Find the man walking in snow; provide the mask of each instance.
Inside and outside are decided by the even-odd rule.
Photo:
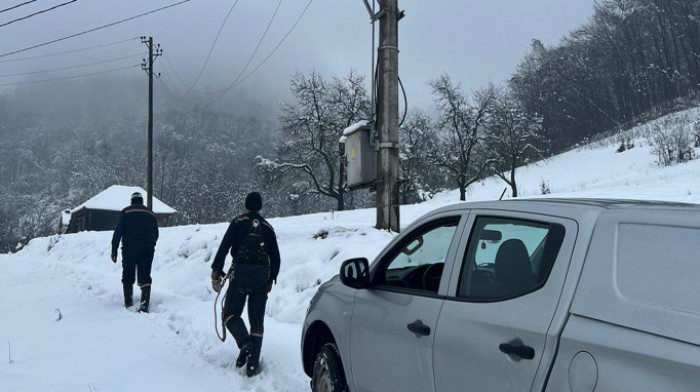
[[[138,311],[144,313],[149,312],[149,307],[151,288],[151,268],[154,254],[154,250],[159,234],[156,217],[143,203],[143,198],[140,192],[134,192],[131,197],[131,205],[123,209],[119,217],[112,239],[111,260],[116,263],[119,243],[122,242],[122,279],[125,307],[133,306],[133,285],[136,279],[136,272],[138,272],[138,284],[141,289],[140,307]]]
[[[246,366],[246,375],[250,377],[258,373],[259,361],[264,329],[263,327],[267,295],[276,279],[280,268],[280,257],[274,229],[260,214],[262,199],[260,193],[252,192],[245,198],[245,213],[235,218],[231,223],[223,238],[212,265],[212,287],[218,293],[224,285],[224,266],[226,255],[230,251],[233,258],[229,274],[230,283],[224,299],[223,322],[235,339],[240,351],[236,364],[238,368]],[[250,327],[250,334],[247,330],[241,316],[247,298],[248,304],[248,316]]]

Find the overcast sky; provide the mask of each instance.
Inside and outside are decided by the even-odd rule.
[[[427,82],[444,72],[449,74],[469,92],[491,82],[499,83],[509,78],[528,49],[533,38],[541,39],[547,44],[555,44],[569,32],[587,21],[593,10],[593,0],[399,0],[399,7],[407,12],[399,27],[400,75],[407,89],[410,107],[430,107],[432,100]],[[177,70],[171,70],[166,60],[159,59],[155,69],[164,73],[163,82],[179,95],[184,94],[199,72],[220,26],[235,0],[192,0],[187,3],[113,27],[12,56],[0,57],[0,85],[29,79],[45,79],[118,68],[139,63],[144,46],[137,40],[93,50],[23,61],[10,60],[81,48],[151,34]],[[306,72],[315,69],[325,75],[341,75],[353,68],[365,75],[370,74],[371,34],[368,14],[361,0],[313,0],[307,12],[277,52],[248,79],[232,90],[231,94],[244,94],[275,105],[288,94],[288,78],[296,71]],[[0,55],[12,51],[83,31],[173,3],[178,0],[81,0],[61,8],[0,28]],[[249,59],[265,30],[280,0],[239,0],[226,24],[195,90],[200,91],[220,90],[234,80]],[[273,49],[292,26],[310,0],[283,0],[265,38],[243,75],[254,69]],[[40,0],[0,15],[1,24],[60,3],[66,0]],[[132,54],[136,57],[78,69],[15,77],[3,77],[7,74],[36,71],[114,59]],[[21,0],[0,0],[0,10],[25,1]],[[136,68],[119,72],[125,75],[142,75],[142,70]],[[209,99],[217,95],[201,95]]]

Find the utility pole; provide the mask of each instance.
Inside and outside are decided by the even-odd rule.
[[[379,35],[378,60],[378,108],[377,119],[379,143],[377,194],[377,228],[396,232],[400,232],[399,207],[399,132],[398,128],[399,118],[398,53],[398,21],[404,14],[398,10],[398,0],[379,0],[380,12],[372,17],[380,20]]]
[[[152,212],[153,208],[153,79],[154,75],[153,70],[153,64],[155,59],[163,54],[158,43],[154,49],[153,38],[142,36],[141,41],[148,46],[149,54],[148,62],[145,58],[142,63],[142,69],[147,72],[149,80],[148,124],[148,130],[147,175],[147,206]],[[161,76],[159,72],[156,76],[157,77]]]
[[[344,189],[346,185],[345,166],[345,142],[339,142],[339,172],[338,189],[340,205],[342,210],[346,209],[345,208],[344,199]]]

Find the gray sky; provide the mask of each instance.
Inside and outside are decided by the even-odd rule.
[[[407,12],[399,27],[400,74],[407,90],[410,107],[430,107],[433,102],[427,82],[446,71],[469,92],[491,82],[499,83],[509,78],[535,37],[553,45],[569,32],[588,20],[593,10],[593,0],[399,0],[399,6]],[[215,36],[226,14],[235,0],[193,0],[176,7],[110,28],[16,55],[0,58],[0,75],[44,70],[112,59],[145,51],[145,47],[138,40],[89,51],[25,61],[3,62],[7,60],[81,48],[150,34],[161,46],[185,83],[192,83],[202,66]],[[368,15],[361,0],[314,0],[303,19],[274,55],[254,74],[230,93],[252,96],[274,106],[287,95],[289,76],[295,72],[315,69],[325,75],[341,75],[353,68],[367,76],[370,72],[370,28]],[[50,12],[0,28],[0,54],[76,33],[172,3],[177,0],[82,0]],[[209,63],[195,89],[203,91],[220,90],[233,81],[250,57],[280,0],[239,0],[215,47]],[[260,63],[272,50],[297,19],[309,0],[283,0],[270,29],[244,75]],[[36,80],[112,69],[139,63],[141,56],[73,70],[29,76]],[[42,0],[0,15],[0,24],[62,2],[58,0]],[[162,58],[155,68],[166,74],[162,80],[172,89],[182,95],[187,89]],[[24,77],[0,77],[0,85],[28,79]],[[23,0],[0,0],[0,9],[19,4]],[[142,76],[142,70],[136,68],[119,73]],[[209,100],[217,95],[201,95]]]

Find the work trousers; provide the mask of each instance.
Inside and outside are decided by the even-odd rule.
[[[142,287],[149,285],[152,283],[151,273],[152,263],[154,255],[154,248],[150,246],[135,246],[129,247],[125,246],[122,250],[122,265],[123,269],[122,274],[122,283],[126,285],[133,285],[137,276],[139,286]]]
[[[232,281],[227,290],[223,312],[225,323],[226,326],[236,340],[238,346],[242,347],[248,339],[248,331],[241,317],[244,305],[247,299],[248,305],[248,316],[250,327],[250,335],[262,339],[264,331],[264,320],[267,297],[267,291],[248,294],[240,291],[236,288]]]

